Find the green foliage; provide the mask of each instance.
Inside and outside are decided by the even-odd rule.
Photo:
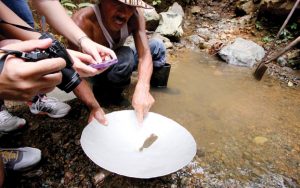
[[[79,3],[78,6],[78,8],[82,8],[92,6],[94,5],[91,3]]]
[[[256,21],[255,24],[255,28],[258,30],[262,30],[263,28],[262,23],[260,21]]]
[[[282,39],[285,40],[292,39],[293,37],[291,33],[292,32],[290,32],[286,29],[282,29],[284,30],[280,33],[280,37],[284,38]]]
[[[290,27],[291,30],[297,30],[298,27],[297,22],[296,24],[295,22],[291,24]]]
[[[74,4],[76,3],[74,3],[70,0],[62,0],[61,3],[66,10],[69,16],[70,15],[71,16],[72,15],[72,11],[78,7]]]
[[[77,4],[75,3],[71,0],[62,0],[61,3],[66,10],[68,14],[69,15],[71,16],[73,12],[74,11],[78,9],[83,8],[88,6],[92,6],[92,4],[90,3],[81,3]]]
[[[272,37],[268,36],[266,36],[262,38],[262,42],[267,43],[273,41]]]
[[[160,5],[161,4],[161,0],[153,0],[152,3],[153,6]]]

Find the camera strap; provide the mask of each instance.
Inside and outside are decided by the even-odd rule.
[[[16,57],[22,58],[26,60],[29,60],[34,61],[39,59],[38,54],[35,54],[24,52],[13,50],[1,49],[0,47],[0,51],[4,52],[5,54],[0,59],[0,72],[1,74],[4,65],[5,59],[10,55],[14,55]],[[0,24],[5,24],[13,26],[18,28],[21,29],[28,31],[42,33],[32,28],[16,24],[11,23],[6,21],[2,19],[0,19]]]
[[[6,21],[2,19],[0,19],[0,24],[5,24],[17,27],[18,28],[28,31],[36,32],[41,33],[41,32],[30,27],[28,27],[16,24],[11,23]]]
[[[0,59],[0,71],[1,73],[4,65],[5,59],[6,61],[7,56],[12,55],[13,55],[17,57],[22,57],[23,53],[23,52],[18,51],[8,50],[0,49],[2,52],[6,52],[5,53]]]

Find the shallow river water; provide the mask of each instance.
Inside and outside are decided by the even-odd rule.
[[[266,75],[262,81],[256,81],[252,75],[252,70],[248,68],[232,66],[201,53],[191,52],[187,52],[172,60],[172,66],[167,89],[153,89],[152,93],[157,100],[151,111],[162,114],[178,122],[191,132],[197,142],[198,154],[201,166],[208,181],[216,181],[216,185],[234,184],[239,185],[275,187],[291,187],[299,185],[300,181],[300,89],[281,84]]]

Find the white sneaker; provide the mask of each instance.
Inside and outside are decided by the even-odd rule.
[[[22,127],[26,124],[26,120],[22,118],[17,117],[10,114],[5,107],[0,107],[2,108],[0,112],[0,132],[8,132],[13,131]]]
[[[39,97],[39,99],[34,103],[29,103],[29,106],[31,113],[36,114],[46,114],[50,117],[55,118],[60,118],[65,116],[66,115],[67,115],[71,108],[68,104],[58,101],[58,99],[52,97],[42,96],[44,97]]]
[[[35,148],[27,147],[22,147],[24,148],[6,149],[0,149],[0,154],[2,158],[5,168],[7,169],[19,171],[25,170],[30,168],[37,164],[41,159],[41,152],[39,149]]]

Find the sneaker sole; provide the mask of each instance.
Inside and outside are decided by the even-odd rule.
[[[40,162],[42,158],[41,150],[36,149],[32,148],[31,147],[31,152],[34,152],[32,153],[39,156],[34,158],[32,163],[27,164],[28,166],[18,168],[14,169],[15,167],[15,166],[12,168],[6,168],[4,164],[4,168],[8,171],[23,172],[28,171],[34,168],[39,165]],[[2,149],[5,150],[9,150],[9,148],[5,148],[7,149]],[[26,148],[25,146],[24,149]]]
[[[69,113],[70,110],[66,113],[65,114],[53,115],[49,113],[45,112],[40,112],[33,110],[30,109],[31,113],[37,115],[46,115],[52,118],[61,118],[65,116]]]
[[[5,130],[0,131],[2,133],[11,133],[16,132],[21,130],[25,127],[26,123],[26,122],[23,124],[21,124],[17,127],[13,129]]]

